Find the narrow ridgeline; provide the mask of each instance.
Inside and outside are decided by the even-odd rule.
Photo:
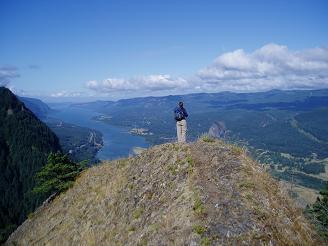
[[[153,147],[137,156],[131,158],[102,163],[83,172],[72,188],[41,207],[12,234],[6,243],[8,245],[176,245],[224,245],[230,244],[297,245],[318,245],[320,242],[315,232],[276,181],[271,178],[259,164],[250,159],[242,149],[219,141],[205,138],[190,144],[165,144]]]

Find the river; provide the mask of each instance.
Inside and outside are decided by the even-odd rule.
[[[101,160],[111,160],[126,157],[133,153],[133,148],[138,147],[146,148],[150,146],[143,137],[139,136],[131,135],[128,130],[129,129],[116,126],[110,125],[106,123],[93,120],[91,118],[101,114],[90,110],[74,107],[67,105],[60,105],[52,104],[51,107],[56,111],[49,114],[48,116],[54,118],[61,120],[65,122],[97,130],[103,134],[103,143],[104,145],[98,153],[96,157]]]

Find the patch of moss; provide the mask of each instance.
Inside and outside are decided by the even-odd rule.
[[[254,214],[255,214],[257,219],[262,220],[264,220],[268,217],[266,212],[262,209],[258,207],[254,207]]]
[[[34,213],[32,212],[27,215],[28,219],[32,219],[34,215]]]
[[[194,166],[194,162],[191,156],[189,154],[186,159],[188,164],[188,171],[187,169],[188,174],[192,174],[193,172]]]
[[[172,175],[176,175],[177,173],[177,169],[176,165],[172,164],[174,165],[170,165],[168,168],[168,170]]]
[[[145,196],[147,199],[147,200],[151,200],[153,197],[154,193],[152,191],[148,191],[150,192],[147,192]]]
[[[252,200],[253,198],[253,194],[249,193],[247,193],[246,192],[245,197],[247,200]]]
[[[118,162],[118,166],[119,168],[123,168],[127,165],[128,161],[124,159],[125,160],[119,160]]]
[[[168,189],[173,189],[175,187],[175,183],[173,181],[169,181],[167,185]]]
[[[249,181],[246,181],[241,183],[240,182],[239,187],[242,188],[251,189],[255,188],[255,184],[254,183]]]
[[[200,235],[204,234],[207,230],[205,226],[199,225],[194,225],[193,227],[193,231],[198,234]]]
[[[186,159],[189,165],[193,165],[194,163],[194,162],[191,156],[189,154]]]
[[[201,240],[200,245],[203,246],[209,246],[211,244],[211,240],[207,237],[203,237]]]
[[[206,134],[202,136],[201,137],[202,141],[209,143],[215,142],[215,139],[212,137]]]
[[[132,215],[134,219],[136,219],[141,218],[139,217],[143,214],[144,210],[143,208],[137,208],[133,213]]]
[[[196,215],[200,216],[204,214],[205,208],[203,203],[198,195],[195,196],[195,200],[194,204],[193,209]]]
[[[152,232],[157,232],[159,230],[160,226],[158,223],[153,223],[155,224],[151,224],[149,227],[149,231]]]
[[[128,228],[128,232],[133,232],[137,229],[133,226],[129,226]]]
[[[147,238],[143,237],[139,243],[136,245],[141,246],[147,246],[148,243]]]
[[[242,154],[243,153],[243,149],[241,147],[234,145],[232,145],[231,150],[232,154],[236,156],[238,156]]]
[[[130,190],[134,189],[134,184],[132,183],[130,183],[127,185]]]

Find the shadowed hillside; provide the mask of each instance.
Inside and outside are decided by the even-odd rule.
[[[293,203],[270,176],[240,148],[207,138],[185,145],[171,144],[163,144],[145,151],[136,157],[109,162],[90,168],[82,173],[72,188],[49,203],[40,208],[12,234],[6,244],[29,245],[74,245],[78,244],[93,245],[207,245],[252,243],[294,245],[316,245],[320,244],[316,235]]]
[[[42,101],[38,99],[25,97],[19,97],[19,101],[20,99],[26,106],[28,108],[40,119],[45,119],[49,112],[53,111],[47,104]]]
[[[40,205],[45,198],[43,197],[32,195],[31,191],[35,183],[34,176],[45,164],[49,153],[61,150],[57,136],[42,122],[7,88],[0,87],[0,243],[4,241],[13,230],[26,219],[27,215]]]

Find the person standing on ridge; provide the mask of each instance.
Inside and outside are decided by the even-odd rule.
[[[177,130],[177,134],[178,142],[180,143],[184,143],[186,142],[186,138],[187,124],[186,119],[188,116],[188,114],[186,110],[183,105],[183,103],[181,100],[178,105],[178,107],[176,107],[174,111],[176,123]]]

